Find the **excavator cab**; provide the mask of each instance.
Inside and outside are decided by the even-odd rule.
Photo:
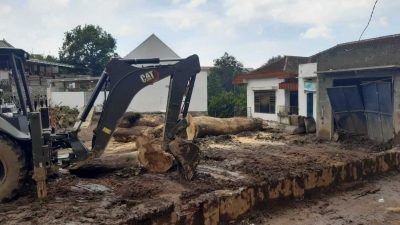
[[[18,97],[11,96],[12,102],[16,104],[18,111],[10,113],[9,110],[0,113],[0,201],[12,198],[24,182],[28,174],[36,181],[38,198],[42,198],[47,196],[46,180],[48,172],[61,161],[58,157],[57,150],[65,148],[72,148],[72,153],[62,162],[66,161],[70,164],[82,164],[101,155],[104,151],[116,127],[119,120],[127,109],[134,96],[143,88],[169,76],[170,81],[163,137],[163,149],[174,155],[179,169],[183,177],[190,180],[194,175],[199,158],[199,148],[195,145],[178,137],[179,133],[188,126],[186,119],[196,76],[200,71],[200,65],[198,55],[193,55],[184,59],[127,59],[114,58],[107,64],[89,100],[72,131],[65,133],[54,133],[50,128],[48,108],[41,108],[38,113],[33,108],[24,70],[24,63],[30,57],[24,50],[12,48],[0,48],[0,69],[8,71]],[[102,90],[108,90],[97,127],[93,133],[91,148],[87,148],[78,138],[81,125],[86,119],[98,96]],[[165,61],[174,62],[174,64],[160,65]]]

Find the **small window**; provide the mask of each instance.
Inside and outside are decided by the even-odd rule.
[[[254,91],[254,108],[255,112],[260,113],[268,113],[273,114],[275,113],[276,93],[276,92],[272,90],[267,90],[269,91]]]

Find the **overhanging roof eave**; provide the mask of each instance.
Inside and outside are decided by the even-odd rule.
[[[371,70],[388,69],[400,69],[400,65],[384,65],[386,66],[381,66],[363,67],[357,68],[341,69],[329,70],[321,71],[317,71],[317,74],[327,74],[336,73],[349,72],[364,71]]]

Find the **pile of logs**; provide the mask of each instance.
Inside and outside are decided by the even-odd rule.
[[[171,154],[164,151],[162,147],[162,138],[164,126],[164,116],[161,114],[146,114],[142,115],[131,112],[127,112],[120,121],[116,130],[113,135],[115,141],[128,143],[135,142],[138,150],[138,154],[137,158],[141,165],[151,172],[166,172],[174,165],[174,156]],[[188,122],[188,126],[186,130],[186,139],[191,140],[208,136],[228,134],[236,134],[245,131],[258,130],[262,128],[262,120],[259,119],[238,117],[234,118],[216,118],[205,116],[193,117],[189,115],[187,118]]]

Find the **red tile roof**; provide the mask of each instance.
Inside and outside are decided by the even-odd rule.
[[[247,74],[241,74],[235,77],[232,82],[234,84],[242,84],[246,82],[244,81],[250,79],[271,78],[279,78],[284,79],[297,77],[298,71],[298,65],[304,63],[308,62],[308,57],[289,56],[285,56],[279,60],[270,64],[264,65],[257,69]]]
[[[244,74],[240,74],[235,77],[232,82],[234,84],[241,84],[245,83],[245,80],[250,79],[270,78],[279,78],[283,79],[296,77],[298,75],[296,74],[291,74],[287,72],[283,71],[278,71],[274,72],[260,72]]]

